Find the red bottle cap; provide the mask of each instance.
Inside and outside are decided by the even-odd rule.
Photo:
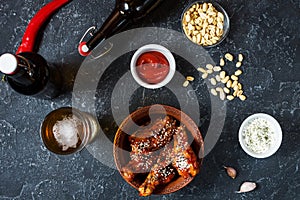
[[[78,47],[78,51],[80,55],[85,56],[86,56],[90,54],[90,51],[87,45],[86,46],[86,42],[81,42]]]

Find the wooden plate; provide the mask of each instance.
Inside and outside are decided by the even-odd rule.
[[[123,121],[118,130],[115,136],[114,140],[114,144],[113,153],[116,166],[122,177],[124,178],[121,172],[122,167],[126,166],[130,159],[130,154],[131,148],[129,142],[128,137],[138,129],[138,127],[146,124],[153,120],[167,115],[172,117],[178,121],[181,125],[185,125],[191,146],[195,153],[198,157],[199,164],[201,168],[202,163],[202,159],[204,154],[204,143],[200,132],[198,127],[190,117],[181,111],[173,107],[168,106],[164,105],[152,105],[137,110],[131,114]],[[190,177],[186,179],[180,176],[176,176],[171,182],[165,185],[161,186],[154,190],[153,194],[166,194],[174,192],[184,187],[192,181],[194,177]],[[143,176],[138,176],[132,181],[128,183],[135,188],[138,189],[145,179],[145,175]]]

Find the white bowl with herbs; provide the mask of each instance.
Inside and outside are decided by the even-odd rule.
[[[282,140],[282,131],[280,126],[276,119],[269,115],[264,113],[258,113],[252,115],[245,119],[241,126],[239,130],[239,142],[243,150],[249,155],[256,158],[266,158],[274,154],[279,148],[281,144]]]

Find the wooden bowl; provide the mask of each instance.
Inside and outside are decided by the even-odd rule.
[[[191,146],[196,155],[197,155],[200,167],[202,163],[204,152],[204,143],[200,132],[197,126],[191,118],[181,111],[173,107],[168,106],[164,105],[152,105],[137,110],[131,114],[123,121],[118,130],[115,136],[114,140],[114,144],[113,153],[116,166],[122,177],[125,178],[121,172],[122,167],[126,166],[130,159],[130,153],[131,149],[128,137],[138,129],[138,127],[146,124],[160,117],[170,116],[177,120],[181,125],[185,125]],[[186,179],[178,175],[171,181],[171,182],[165,185],[157,187],[153,192],[153,194],[166,194],[174,192],[184,187],[192,181],[195,177],[190,177]],[[133,181],[129,182],[127,181],[130,185],[137,189],[142,184],[146,177],[145,175],[137,176]]]

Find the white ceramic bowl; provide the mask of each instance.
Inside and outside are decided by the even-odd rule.
[[[266,158],[274,154],[279,148],[281,144],[282,140],[282,131],[280,126],[276,119],[271,116],[267,114],[261,113],[256,113],[258,114],[254,114],[245,119],[241,126],[239,130],[239,142],[243,150],[249,155],[256,158]],[[243,136],[243,132],[252,121],[257,118],[261,118],[267,120],[269,123],[274,132],[275,136],[275,141],[273,142],[268,150],[262,153],[258,153],[254,152],[247,147],[244,140]]]
[[[151,44],[143,46],[136,51],[133,56],[130,63],[131,73],[136,82],[140,85],[146,88],[152,89],[156,89],[164,86],[170,82],[174,75],[176,70],[176,65],[174,57],[170,51],[166,48],[160,45],[156,44]],[[151,51],[156,51],[162,53],[166,58],[168,60],[170,69],[168,74],[164,80],[159,83],[155,84],[150,84],[142,80],[139,76],[136,70],[136,63],[138,59],[143,53],[149,52]]]

